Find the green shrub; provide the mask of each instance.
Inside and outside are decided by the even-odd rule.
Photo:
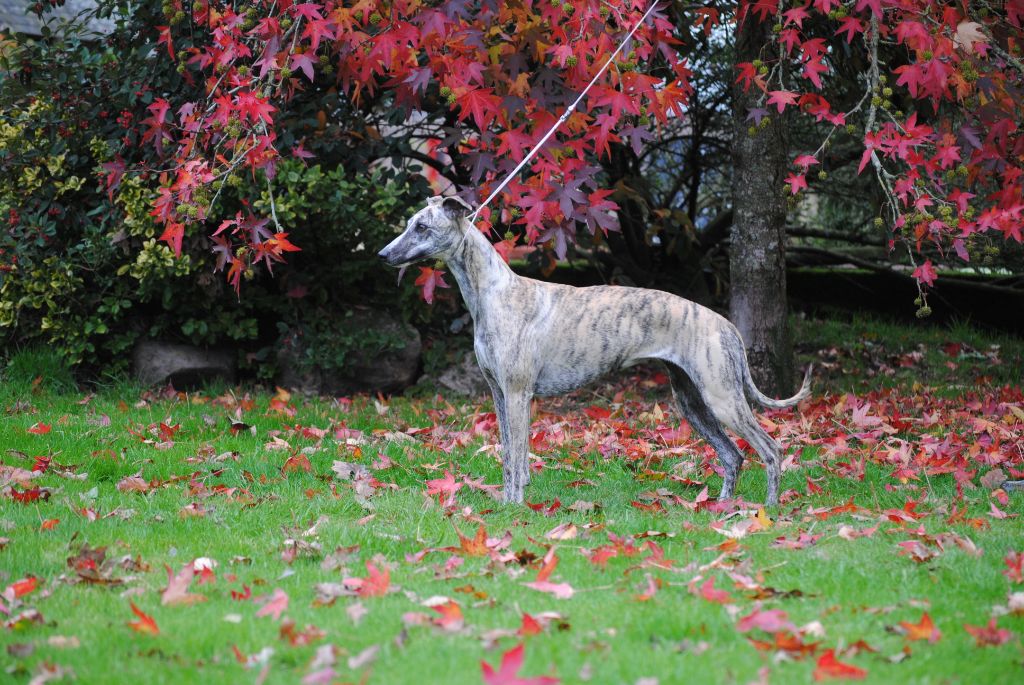
[[[337,94],[310,89],[292,102],[293,114],[282,134],[282,150],[305,136],[318,164],[288,158],[277,165],[275,205],[282,224],[302,251],[290,254],[288,263],[245,273],[242,298],[236,297],[220,272],[207,227],[186,233],[179,258],[165,242],[150,212],[165,177],[157,170],[116,178],[119,165],[146,167],[149,145],[141,141],[142,126],[125,135],[124,121],[142,121],[155,94],[202,87],[183,78],[150,28],[162,21],[160,2],[136,3],[103,41],[86,40],[80,26],[66,25],[42,40],[0,38],[0,67],[10,75],[0,80],[0,221],[7,223],[0,235],[0,345],[9,350],[42,346],[87,376],[124,373],[137,339],[151,337],[205,345],[229,345],[264,375],[272,374],[273,347],[299,330],[318,342],[311,363],[337,366],[361,340],[338,334],[340,317],[355,303],[389,307],[407,319],[426,316],[411,292],[411,279],[402,289],[394,287],[394,271],[381,268],[375,255],[426,190],[406,172],[385,168],[369,171],[364,149],[310,128],[310,114],[328,107],[338,110]],[[216,202],[219,216],[267,208],[266,177],[226,177]],[[115,0],[100,0],[101,13],[130,6]]]

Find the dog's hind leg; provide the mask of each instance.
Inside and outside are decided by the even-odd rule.
[[[691,425],[715,450],[725,473],[720,499],[729,499],[733,497],[743,461],[743,454],[725,432],[719,420],[714,414],[690,376],[682,369],[672,363],[666,363],[674,396],[681,412]]]
[[[743,403],[742,408],[738,408],[728,416],[721,417],[723,422],[737,434],[749,443],[754,450],[759,454],[764,464],[766,474],[767,490],[765,501],[766,505],[773,506],[778,504],[778,493],[781,474],[781,448],[778,443],[765,432],[747,405]]]
[[[741,380],[747,363],[740,345],[724,347],[727,362],[724,366],[722,379],[718,386],[719,390],[725,390],[729,392],[721,393],[709,403],[712,411],[721,422],[749,444],[759,455],[765,468],[767,486],[765,505],[775,506],[778,502],[778,492],[781,475],[781,446],[765,432],[755,416],[744,392]]]

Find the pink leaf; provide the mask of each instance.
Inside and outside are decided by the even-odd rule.
[[[272,616],[274,620],[280,620],[281,614],[288,609],[289,601],[289,597],[281,588],[275,588],[274,592],[267,599],[265,604],[256,613],[256,617]]]
[[[561,681],[557,678],[549,676],[521,677],[517,674],[522,667],[524,658],[524,645],[520,644],[503,654],[500,668],[497,672],[489,663],[481,661],[482,674],[485,685],[556,685]]]

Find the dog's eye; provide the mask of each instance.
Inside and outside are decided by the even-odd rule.
[[[421,232],[426,232],[428,228],[426,224],[422,223],[417,223],[413,229],[417,232],[423,233]]]

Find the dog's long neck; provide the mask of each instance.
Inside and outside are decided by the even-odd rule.
[[[480,311],[481,301],[489,294],[494,293],[517,277],[486,238],[473,226],[467,223],[465,236],[445,260],[459,287],[471,316],[476,322]]]

